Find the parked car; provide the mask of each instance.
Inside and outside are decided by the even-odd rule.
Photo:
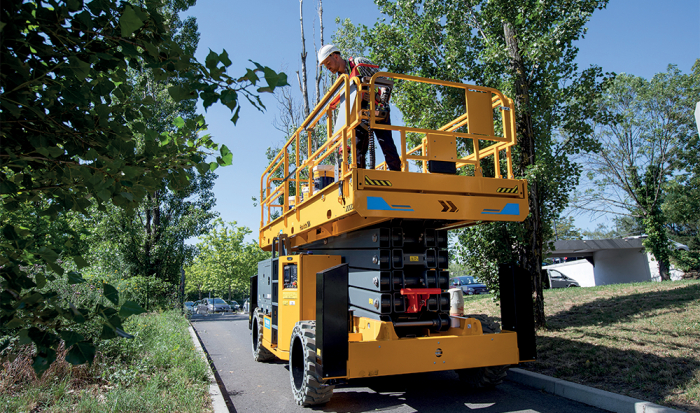
[[[487,286],[479,282],[475,277],[469,276],[459,276],[451,279],[451,283],[452,287],[458,287],[462,289],[464,295],[490,294],[490,292]]]
[[[192,301],[187,301],[185,302],[184,303],[184,311],[187,313],[192,313],[196,312],[196,306],[194,302]]]
[[[206,299],[203,299],[196,301],[194,306],[196,314],[206,314],[208,311],[206,301]]]
[[[240,305],[234,300],[229,300],[228,303],[233,311],[239,311],[240,307]]]
[[[247,313],[250,311],[249,308],[249,299],[246,299],[243,305],[243,311]]]
[[[542,273],[544,281],[544,288],[561,288],[576,287],[580,287],[579,283],[573,279],[556,270],[552,269],[543,269]]]
[[[207,309],[207,313],[232,312],[231,306],[224,301],[223,299],[219,298],[208,298],[204,299]]]

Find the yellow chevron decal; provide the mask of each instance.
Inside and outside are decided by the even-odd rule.
[[[515,187],[511,188],[498,188],[497,191],[499,193],[512,193],[510,194],[518,193],[518,186],[516,185]]]
[[[375,180],[371,179],[367,176],[365,176],[365,185],[372,186],[392,186],[391,182],[387,180]]]

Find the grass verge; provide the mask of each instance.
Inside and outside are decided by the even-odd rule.
[[[187,328],[187,321],[174,310],[158,314],[153,313],[132,317],[126,322],[127,331],[135,335],[134,340],[115,339],[100,343],[94,365],[73,366],[63,360],[65,351],[59,352],[59,358],[41,378],[35,377],[28,357],[29,347],[12,362],[5,362],[0,376],[0,411],[15,412],[164,412],[211,412],[211,404],[208,394],[208,368],[205,362],[195,350]]]
[[[691,412],[700,412],[700,280],[663,282],[653,282],[611,285],[588,288],[545,290],[545,312],[547,319],[547,328],[537,332],[538,361],[520,364],[521,368],[573,382]],[[485,313],[500,320],[500,308],[486,295],[466,299],[465,314]]]

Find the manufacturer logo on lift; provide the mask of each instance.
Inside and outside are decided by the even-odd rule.
[[[365,176],[365,185],[372,186],[392,186],[391,182],[387,180],[375,180],[371,179],[367,176]]]
[[[518,193],[518,186],[516,185],[515,187],[511,188],[507,188],[501,187],[497,189],[497,192],[500,193],[506,193],[513,194]]]
[[[264,319],[264,326],[266,329],[270,329],[271,328],[270,325],[270,319]]]
[[[307,222],[301,225],[300,226],[300,230],[304,230],[310,227],[310,221],[307,221]]]

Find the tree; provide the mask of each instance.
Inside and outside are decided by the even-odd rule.
[[[583,239],[580,229],[575,226],[574,219],[573,215],[566,217],[561,217],[555,220],[554,225],[554,241],[561,240],[578,240]]]
[[[56,219],[72,212],[89,214],[93,205],[104,211],[110,205],[132,210],[151,194],[166,187],[176,191],[189,185],[188,172],[195,167],[200,173],[231,162],[232,155],[226,147],[217,145],[208,135],[199,135],[205,124],[202,116],[189,119],[176,118],[173,128],[161,134],[146,127],[153,115],[154,98],[137,94],[128,71],[150,69],[154,81],[167,83],[167,93],[177,101],[202,98],[205,109],[220,101],[232,110],[234,124],[240,115],[240,98],[245,97],[254,107],[263,108],[258,94],[286,84],[286,76],[256,63],[240,78],[224,73],[232,63],[227,53],[210,52],[203,64],[177,42],[159,2],[147,1],[137,5],[109,0],[84,4],[78,0],[51,0],[47,2],[1,2],[0,112],[0,192],[3,214],[20,211],[32,205],[41,207],[32,211],[32,217]],[[93,360],[95,345],[72,329],[88,319],[99,319],[103,326],[102,339],[127,335],[121,328],[123,319],[143,309],[128,301],[117,309],[100,304],[94,309],[78,308],[71,303],[64,305],[57,292],[45,289],[46,281],[64,275],[66,263],[74,262],[78,269],[88,266],[82,256],[70,250],[78,239],[39,240],[35,228],[5,223],[0,240],[0,272],[2,288],[0,295],[0,332],[36,345],[34,368],[39,375],[54,361],[61,339],[69,350],[67,360],[76,365]],[[120,300],[115,287],[103,285],[104,298],[116,306]],[[84,283],[80,273],[71,270],[66,277],[69,284]],[[204,161],[213,150],[221,153],[215,162]],[[175,10],[187,8],[186,2]]]
[[[138,207],[128,211],[116,210],[104,217],[103,241],[109,240],[115,247],[115,253],[119,253],[127,266],[127,272],[132,276],[154,276],[166,282],[177,284],[184,264],[194,258],[196,247],[186,244],[186,240],[207,234],[211,228],[211,222],[218,214],[213,210],[215,203],[213,187],[216,174],[207,171],[203,176],[191,170],[190,185],[180,191],[158,190],[151,194]]]
[[[371,51],[374,61],[391,71],[451,81],[474,83],[499,89],[515,100],[518,144],[513,153],[515,175],[528,178],[530,214],[524,224],[497,224],[466,229],[460,234],[461,255],[484,280],[495,278],[496,260],[517,262],[532,274],[536,326],[545,325],[540,265],[546,249],[545,241],[552,236],[551,224],[566,206],[570,192],[577,184],[580,168],[570,157],[577,152],[595,150],[596,142],[590,138],[591,126],[586,122],[597,114],[595,99],[602,91],[604,77],[601,70],[595,66],[580,72],[574,61],[579,50],[572,44],[585,34],[585,25],[595,10],[605,7],[607,0],[568,1],[562,0],[543,2],[529,0],[467,1],[448,0],[399,2],[376,0],[379,9],[391,19],[391,23],[378,22],[373,28],[364,30],[362,39]],[[447,88],[431,88],[421,84],[398,84],[393,98],[409,125],[434,128],[452,119],[464,96]]]
[[[252,232],[246,227],[237,227],[235,221],[226,224],[220,218],[214,221],[214,228],[207,234],[202,237],[202,241],[196,245],[199,253],[190,266],[186,269],[187,279],[186,290],[190,292],[197,291],[210,291],[227,292],[230,300],[233,291],[242,291],[249,294],[250,277],[257,272],[257,262],[269,257],[269,253],[262,251],[257,243],[244,243],[244,237]]]
[[[660,262],[659,270],[662,280],[668,280],[669,254],[668,227],[681,229],[687,221],[678,213],[693,204],[693,200],[683,195],[687,189],[690,197],[697,174],[697,154],[692,146],[698,140],[693,113],[695,101],[700,93],[700,60],[694,65],[693,74],[682,74],[676,66],[669,65],[667,72],[658,74],[648,81],[642,78],[626,74],[619,75],[600,101],[601,108],[616,120],[612,124],[597,126],[596,136],[601,143],[601,151],[585,156],[588,179],[588,187],[578,198],[576,206],[584,210],[625,215],[631,218],[647,236],[644,241],[645,248]],[[668,217],[663,211],[668,191],[673,194],[674,203],[666,209],[681,226],[669,222]]]

